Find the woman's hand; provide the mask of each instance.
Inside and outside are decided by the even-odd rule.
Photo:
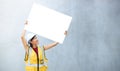
[[[25,25],[28,25],[28,20],[26,20],[25,23]]]
[[[67,35],[67,31],[65,31],[64,33],[65,37]]]
[[[28,27],[27,26],[29,22],[28,21],[27,19],[24,24],[24,29],[25,31]]]

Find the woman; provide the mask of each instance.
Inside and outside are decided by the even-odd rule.
[[[47,50],[57,45],[58,43],[59,42],[55,42],[51,44],[41,47],[37,44],[39,44],[38,38],[37,40],[36,34],[32,33],[29,33],[26,37],[25,39],[25,36],[26,30],[23,30],[21,37],[21,38],[25,51],[26,55],[25,53],[25,59],[24,59],[26,64],[26,68],[25,66],[26,71],[47,71],[47,59],[45,55],[45,50]],[[25,25],[29,24],[28,23],[28,21],[26,21]],[[67,31],[66,30],[64,34],[67,35]]]

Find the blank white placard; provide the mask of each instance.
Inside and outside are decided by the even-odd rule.
[[[29,31],[37,34],[46,38],[50,39],[54,41],[56,41],[60,43],[63,43],[65,37],[64,33],[67,29],[68,30],[70,23],[72,19],[72,17],[66,15],[56,11],[43,6],[38,4],[34,3],[32,7],[28,18],[28,22],[29,24],[27,25],[25,29]]]

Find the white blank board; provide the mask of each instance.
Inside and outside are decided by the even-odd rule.
[[[65,37],[64,33],[67,29],[68,30],[70,23],[72,19],[73,18],[69,16],[56,11],[51,9],[38,4],[34,3],[31,9],[28,19],[28,24],[25,29],[29,31],[37,34],[44,37],[54,41],[56,41],[60,43],[63,43]]]

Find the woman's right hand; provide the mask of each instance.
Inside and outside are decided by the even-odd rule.
[[[26,30],[27,29],[28,21],[27,19],[24,24],[24,30]]]
[[[26,20],[25,23],[26,26],[28,24],[28,20]]]

